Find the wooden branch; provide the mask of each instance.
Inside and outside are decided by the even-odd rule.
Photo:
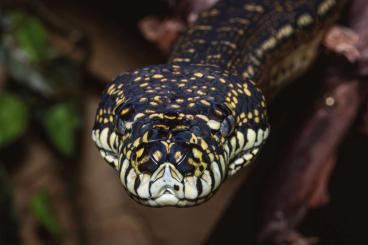
[[[160,19],[159,17],[155,16],[149,16],[144,18],[138,22],[138,27],[145,38],[150,41],[154,43],[160,50],[164,55],[169,55],[171,48],[176,40],[180,33],[184,30],[188,23],[193,23],[197,18],[199,13],[215,4],[219,0],[182,0],[176,2],[172,16],[169,16],[164,19]]]
[[[295,138],[295,142],[289,149],[289,153],[281,162],[277,163],[277,167],[278,171],[270,182],[268,191],[263,202],[263,223],[259,237],[260,242],[271,241],[277,244],[291,244],[299,242],[303,239],[300,235],[295,242],[295,233],[293,229],[298,223],[304,215],[308,209],[326,203],[328,196],[326,192],[328,179],[335,163],[335,153],[336,149],[355,119],[362,102],[362,98],[358,81],[342,81],[333,89],[328,91],[328,96],[324,98],[324,103],[319,104],[314,111],[312,116],[306,124],[302,126],[301,133]]]
[[[334,33],[333,40],[339,44],[337,50],[342,52],[351,63],[356,61],[358,69],[353,70],[348,61],[337,64],[328,64],[326,68],[328,76],[322,83],[328,96],[323,98],[323,104],[318,101],[312,116],[301,128],[300,134],[295,138],[295,142],[289,149],[289,154],[277,164],[278,171],[270,182],[268,191],[264,198],[262,211],[263,219],[259,235],[259,241],[275,244],[311,244],[301,236],[295,236],[294,228],[300,221],[308,209],[325,203],[328,196],[326,192],[329,177],[335,162],[335,152],[340,143],[351,127],[365,101],[368,91],[368,86],[362,77],[367,75],[367,60],[365,56],[368,46],[368,32],[362,23],[367,23],[368,17],[368,5],[362,1],[356,0],[353,4],[352,10],[349,16],[354,16],[353,21],[349,21],[351,28],[359,35],[359,42],[352,32],[346,32]],[[357,16],[357,10],[363,14]],[[361,8],[356,8],[356,3]],[[330,74],[338,74],[337,77]]]

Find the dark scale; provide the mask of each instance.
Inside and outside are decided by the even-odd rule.
[[[220,0],[214,7],[202,13],[177,42],[168,63],[146,67],[118,76],[104,91],[96,116],[96,120],[92,136],[103,158],[117,170],[124,187],[133,198],[142,204],[150,206],[172,206],[187,207],[202,203],[213,195],[225,179],[251,163],[260,150],[269,133],[269,125],[267,117],[265,97],[270,98],[283,84],[296,76],[306,69],[316,56],[320,42],[326,30],[333,22],[341,5],[338,0],[301,0],[297,1],[253,0]]]

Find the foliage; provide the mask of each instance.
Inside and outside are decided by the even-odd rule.
[[[52,106],[48,109],[44,118],[44,124],[48,134],[52,142],[59,152],[63,154],[68,156],[72,156],[76,148],[77,136],[77,131],[81,122],[79,121],[78,111],[74,105],[70,103],[59,103]]]
[[[5,130],[0,130],[0,146],[3,146],[13,142],[21,136],[22,136],[25,131],[27,127],[28,121],[28,114],[26,106],[23,101],[13,94],[8,92],[0,92],[0,128]]]
[[[22,11],[15,11],[10,14],[11,25],[13,30],[13,34],[16,41],[20,49],[24,51],[27,56],[28,60],[32,63],[36,62],[40,62],[46,58],[49,54],[50,48],[47,42],[47,32],[41,21],[37,18],[33,16],[29,15]]]
[[[60,235],[62,231],[62,227],[57,218],[56,215],[50,206],[50,203],[48,198],[45,192],[40,192],[33,196],[33,197],[31,201],[31,206],[32,212],[37,219],[40,223],[50,234],[55,235]]]
[[[0,97],[0,126],[6,130],[0,132],[0,147],[4,144],[13,142],[25,132],[28,124],[28,119],[34,120],[36,124],[41,125],[55,148],[61,154],[70,158],[76,152],[77,136],[82,121],[80,107],[78,103],[81,91],[80,87],[83,70],[80,62],[66,56],[49,42],[49,32],[45,25],[38,17],[20,9],[6,11],[0,22],[3,26],[4,32],[0,39],[0,61],[7,70],[9,77],[17,82],[17,90],[22,92],[21,96],[14,94],[4,93],[4,98]],[[27,116],[27,111],[32,111],[31,115]]]

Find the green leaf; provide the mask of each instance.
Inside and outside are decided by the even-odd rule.
[[[60,153],[67,156],[71,156],[75,153],[76,147],[77,138],[78,131],[80,124],[80,115],[78,111],[73,104],[69,103],[59,103],[54,105],[49,108],[45,115],[44,121],[45,127],[49,137],[54,145]]]
[[[56,215],[51,208],[49,202],[47,195],[43,192],[40,192],[36,194],[36,195],[32,197],[31,204],[31,208],[32,212],[44,228],[53,235],[57,235],[61,234],[62,230],[62,227],[57,218]]]
[[[0,146],[6,145],[12,142],[17,139],[24,134],[28,124],[28,114],[26,106],[22,100],[16,96],[10,93],[6,92],[0,92]]]
[[[20,48],[24,51],[27,57],[30,62],[39,62],[47,58],[49,53],[47,37],[47,33],[46,29],[42,23],[39,19],[33,16],[27,14],[21,11],[14,11],[11,17],[12,25],[15,27],[14,32],[15,39]]]

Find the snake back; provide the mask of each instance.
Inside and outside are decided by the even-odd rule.
[[[150,206],[173,206],[186,207],[199,204],[209,199],[217,190],[224,180],[252,162],[259,152],[271,131],[267,116],[266,101],[276,94],[286,83],[304,72],[316,57],[321,40],[328,27],[334,23],[344,1],[330,0],[220,0],[215,6],[200,14],[196,22],[189,26],[177,42],[167,63],[145,67],[119,75],[103,92],[97,113],[92,136],[102,156],[118,173],[124,187],[133,199],[142,204]]]

